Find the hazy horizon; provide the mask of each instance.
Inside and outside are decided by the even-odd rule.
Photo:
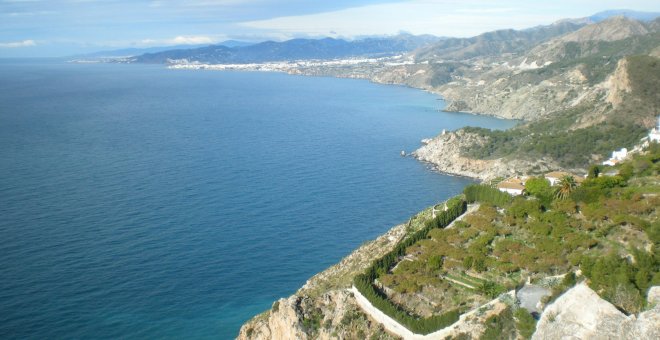
[[[451,0],[424,0],[404,1],[378,0],[340,1],[312,3],[302,1],[258,0],[199,0],[182,3],[174,1],[75,0],[46,1],[42,0],[0,0],[0,15],[3,23],[0,32],[0,57],[53,57],[117,49],[180,45],[207,45],[229,40],[256,42],[268,40],[282,41],[294,38],[314,38],[329,37],[351,39],[367,36],[395,35],[402,32],[418,35],[425,34],[449,37],[467,37],[498,29],[523,29],[539,25],[547,25],[561,19],[586,17],[602,11],[622,8],[635,11],[660,12],[660,4],[641,0],[629,1],[574,1],[560,0],[552,3],[534,4],[520,0],[492,1],[478,0],[459,1]]]

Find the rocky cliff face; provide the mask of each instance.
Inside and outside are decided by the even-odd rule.
[[[654,339],[660,339],[660,308],[653,293],[649,293],[649,303],[655,307],[636,316],[627,316],[621,312],[608,302],[602,299],[585,284],[579,284],[562,295],[552,304],[545,309],[538,323],[537,328],[532,338],[537,340],[546,339]],[[657,290],[659,286],[651,288]]]
[[[521,175],[535,173],[543,173],[559,167],[549,160],[538,160],[530,161],[504,158],[489,160],[472,159],[461,155],[461,150],[470,145],[488,143],[485,139],[475,134],[461,130],[437,136],[429,140],[425,140],[427,143],[414,152],[413,156],[421,161],[431,163],[438,170],[447,173],[486,180],[498,177],[506,177],[517,174]]]
[[[630,79],[628,75],[628,63],[626,58],[619,60],[616,70],[603,85],[608,89],[607,101],[612,104],[615,108],[622,104],[625,94],[630,93],[631,89]]]
[[[299,340],[316,339],[357,338],[361,336],[377,336],[381,338],[388,338],[387,334],[377,325],[368,320],[358,307],[352,294],[345,290],[332,290],[317,297],[296,295],[276,301],[271,310],[264,315],[255,318],[242,327],[238,339],[255,339],[259,340],[274,339],[295,339]]]
[[[295,294],[287,298],[279,299],[269,311],[255,317],[243,325],[238,336],[239,340],[250,339],[359,339],[373,337],[380,339],[395,339],[385,331],[381,325],[369,319],[358,306],[353,295],[347,289],[351,287],[353,277],[366,269],[374,258],[378,258],[392,249],[397,242],[408,232],[415,229],[415,223],[411,223],[409,227],[402,225],[396,226],[380,237],[363,245],[337,264],[314,276]],[[430,211],[423,211],[418,217],[429,215]]]

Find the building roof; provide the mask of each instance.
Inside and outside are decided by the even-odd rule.
[[[546,178],[555,178],[559,179],[565,176],[571,176],[576,177],[570,173],[561,171],[554,171],[546,174],[545,175]]]
[[[525,188],[523,184],[522,185],[522,180],[517,178],[511,178],[501,182],[497,185],[498,190],[499,189],[505,189],[524,190]]]

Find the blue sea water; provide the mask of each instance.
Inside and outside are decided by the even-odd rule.
[[[404,87],[378,85],[359,80],[289,76],[283,74],[168,70],[159,66],[131,65],[85,65],[38,61],[29,62],[5,61],[0,66],[0,337],[17,339],[84,338],[234,338],[244,320],[268,308],[274,300],[295,292],[309,277],[341,259],[366,240],[372,239],[425,207],[460,192],[471,180],[437,174],[412,158],[399,156],[400,150],[414,151],[421,138],[466,125],[507,128],[514,122],[463,114],[437,112],[444,104],[433,95]]]

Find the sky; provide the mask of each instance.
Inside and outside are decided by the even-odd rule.
[[[660,12],[660,0],[564,0],[542,1],[520,0],[408,0],[317,0],[122,0],[0,0],[0,57],[37,57],[60,56],[124,48],[138,48],[158,46],[212,44],[232,39],[245,41],[284,40],[299,37],[334,37],[351,39],[371,35],[393,35],[403,32],[415,34],[431,34],[439,36],[468,37],[492,30],[509,28],[520,29],[549,24],[560,19],[585,17],[604,10],[622,8],[643,11]]]

